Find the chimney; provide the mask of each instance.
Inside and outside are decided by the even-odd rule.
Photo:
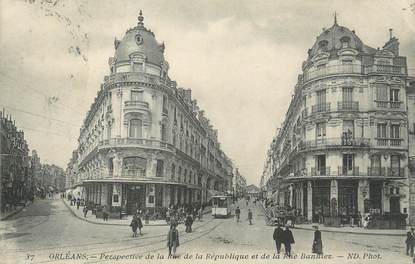
[[[389,30],[390,35],[390,39],[394,38],[393,37],[393,30],[391,27]]]

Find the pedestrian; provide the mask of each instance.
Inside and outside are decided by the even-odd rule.
[[[249,224],[252,225],[252,219],[253,217],[251,209],[248,209],[248,216]]]
[[[108,221],[108,218],[109,214],[105,205],[103,208],[103,221]]]
[[[131,227],[133,232],[133,237],[136,237],[137,236],[137,232],[138,224],[137,215],[134,215],[132,220],[130,224]]]
[[[360,211],[359,210],[357,217],[357,221],[358,227],[362,227],[362,216]]]
[[[238,206],[235,210],[235,214],[237,219],[237,222],[239,222],[240,216],[240,210]]]
[[[312,226],[315,228],[314,237],[312,248],[312,253],[315,253],[319,255],[323,254],[322,250],[323,250],[322,240],[321,236],[321,232],[318,230],[318,226],[316,225]]]
[[[414,252],[415,238],[414,228],[412,228],[410,229],[412,230],[407,232],[407,237],[405,242],[406,244],[406,255],[409,255],[409,251],[412,258],[414,256]]]
[[[280,254],[281,246],[281,245],[283,241],[283,234],[284,230],[281,228],[280,224],[278,224],[274,231],[273,236],[273,238],[276,244],[277,254]]]
[[[295,243],[293,235],[291,231],[290,229],[289,231],[289,225],[286,225],[286,229],[283,232],[283,242],[285,249],[285,253],[289,258],[291,255],[291,244],[293,244]]]
[[[86,218],[88,211],[88,207],[85,205],[83,209],[84,217],[85,218]]]
[[[175,224],[170,225],[170,229],[167,236],[167,246],[169,250],[169,258],[172,254],[172,250],[173,252],[173,257],[176,253],[176,250],[179,245],[179,234]]]
[[[80,204],[80,199],[79,196],[76,202],[77,209],[79,210]]]
[[[186,218],[185,222],[186,230],[185,228],[186,233],[191,233],[192,231],[193,218],[192,217],[189,213]]]
[[[142,220],[140,215],[138,215],[137,219],[139,232],[142,237],[142,233],[141,230],[143,227],[143,225]]]
[[[201,221],[202,221],[203,211],[202,212],[202,207],[200,207],[198,211],[198,220]]]
[[[166,223],[169,224],[170,224],[170,217],[171,211],[170,213],[170,208],[168,208],[166,212]]]

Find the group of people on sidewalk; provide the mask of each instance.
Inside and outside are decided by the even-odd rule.
[[[294,237],[292,232],[290,229],[290,225],[286,225],[284,230],[282,229],[280,224],[278,224],[278,225],[274,230],[273,236],[273,240],[275,241],[276,246],[277,254],[280,254],[282,244],[283,246],[284,244],[285,253],[289,258],[291,255],[291,245],[295,243]],[[315,253],[319,255],[323,254],[323,249],[321,232],[318,230],[318,226],[314,225],[313,227],[315,228],[314,237],[312,245],[312,253]]]

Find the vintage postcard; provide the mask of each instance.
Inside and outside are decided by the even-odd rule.
[[[0,263],[10,264],[73,263],[257,263],[410,264],[415,260],[415,0],[316,0],[310,1],[192,0],[88,0],[0,0],[0,162],[1,182]]]

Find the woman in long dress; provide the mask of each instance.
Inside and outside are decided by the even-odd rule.
[[[316,225],[313,227],[315,228],[313,244],[312,248],[312,252],[318,254],[318,255],[323,254],[323,247],[322,242],[321,233],[318,229],[318,226]]]

